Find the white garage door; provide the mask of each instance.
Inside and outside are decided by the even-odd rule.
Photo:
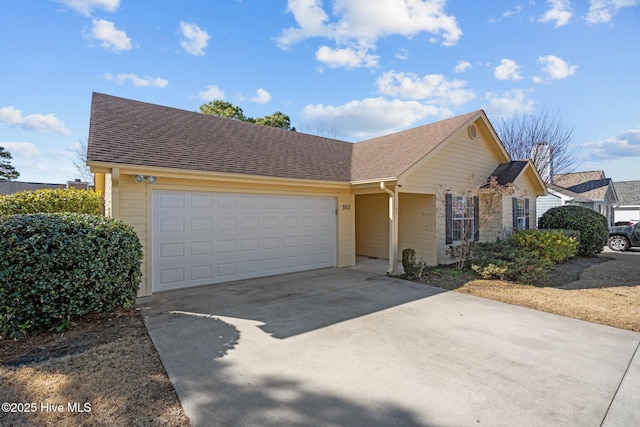
[[[336,199],[329,197],[309,197],[174,191],[153,191],[152,290],[157,291],[312,269],[336,265]]]

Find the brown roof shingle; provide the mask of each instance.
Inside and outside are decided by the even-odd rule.
[[[347,182],[372,179],[396,178],[438,146],[469,120],[479,114],[480,110],[412,129],[356,143],[352,143],[224,118],[131,100],[98,93],[93,93],[87,160],[89,164],[116,164],[289,178]]]
[[[397,177],[412,166],[449,137],[465,123],[480,112],[476,111],[415,128],[355,143],[352,161],[352,181],[382,178]]]
[[[94,93],[92,102],[87,161],[191,170],[330,181],[349,181],[352,147],[351,143],[294,132],[281,129],[228,119],[101,94]]]

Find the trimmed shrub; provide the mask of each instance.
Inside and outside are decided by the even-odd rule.
[[[535,254],[535,256],[544,258],[552,262],[557,263],[569,258],[575,256],[579,242],[576,237],[571,237],[561,230],[523,230],[514,232],[511,238],[517,246]]]
[[[520,247],[512,240],[499,240],[495,242],[477,243],[477,252],[471,268],[484,279],[494,279],[511,280],[526,283],[534,283],[545,278],[553,263],[548,259],[536,256],[535,253]]]
[[[0,215],[28,214],[43,213],[70,212],[101,215],[101,198],[99,194],[93,191],[82,190],[70,188],[68,189],[46,189],[30,191],[25,191],[5,196],[0,196]]]
[[[539,229],[565,229],[576,230],[580,232],[580,241],[577,250],[577,255],[588,256],[594,256],[600,253],[603,249],[607,242],[609,234],[607,221],[605,216],[591,209],[579,206],[568,205],[552,208],[545,212],[539,219]]]
[[[31,334],[68,326],[73,318],[95,312],[109,312],[120,307],[127,307],[134,303],[140,285],[142,250],[140,242],[133,228],[118,220],[93,215],[66,213],[40,214],[14,215],[0,218],[0,334],[4,336],[15,336],[21,333]]]

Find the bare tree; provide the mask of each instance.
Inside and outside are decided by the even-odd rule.
[[[83,181],[93,185],[93,175],[90,170],[86,163],[87,161],[87,152],[88,144],[87,139],[80,139],[78,145],[75,150],[75,157],[72,162],[78,173]]]
[[[494,220],[501,214],[503,200],[515,194],[519,190],[512,182],[504,185],[499,183],[497,177],[493,176],[486,180],[479,180],[473,172],[468,179],[468,184],[466,188],[454,190],[450,187],[440,186],[437,191],[443,204],[443,211],[446,223],[447,235],[447,243],[452,240],[451,245],[447,252],[455,262],[457,268],[462,268],[467,265],[472,255],[472,244],[479,239],[479,230]]]
[[[496,130],[506,149],[514,160],[525,160],[531,158],[534,164],[546,182],[551,182],[554,173],[569,172],[575,170],[577,147],[570,145],[573,138],[573,129],[564,126],[559,115],[552,117],[546,109],[536,114],[515,115],[507,120],[502,119]]]

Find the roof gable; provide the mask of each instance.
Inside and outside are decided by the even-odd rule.
[[[604,171],[600,170],[598,171],[576,172],[575,173],[557,174],[553,176],[553,183],[557,186],[564,188],[574,194],[579,194],[582,199],[599,200],[609,199],[614,202],[617,200],[616,192],[613,186],[611,179],[605,177]]]
[[[524,175],[528,175],[532,182],[532,186],[538,191],[540,195],[544,195],[546,192],[545,184],[531,160],[519,160],[501,164],[493,171],[489,178],[495,177],[498,185],[502,186],[506,186],[514,183]]]

